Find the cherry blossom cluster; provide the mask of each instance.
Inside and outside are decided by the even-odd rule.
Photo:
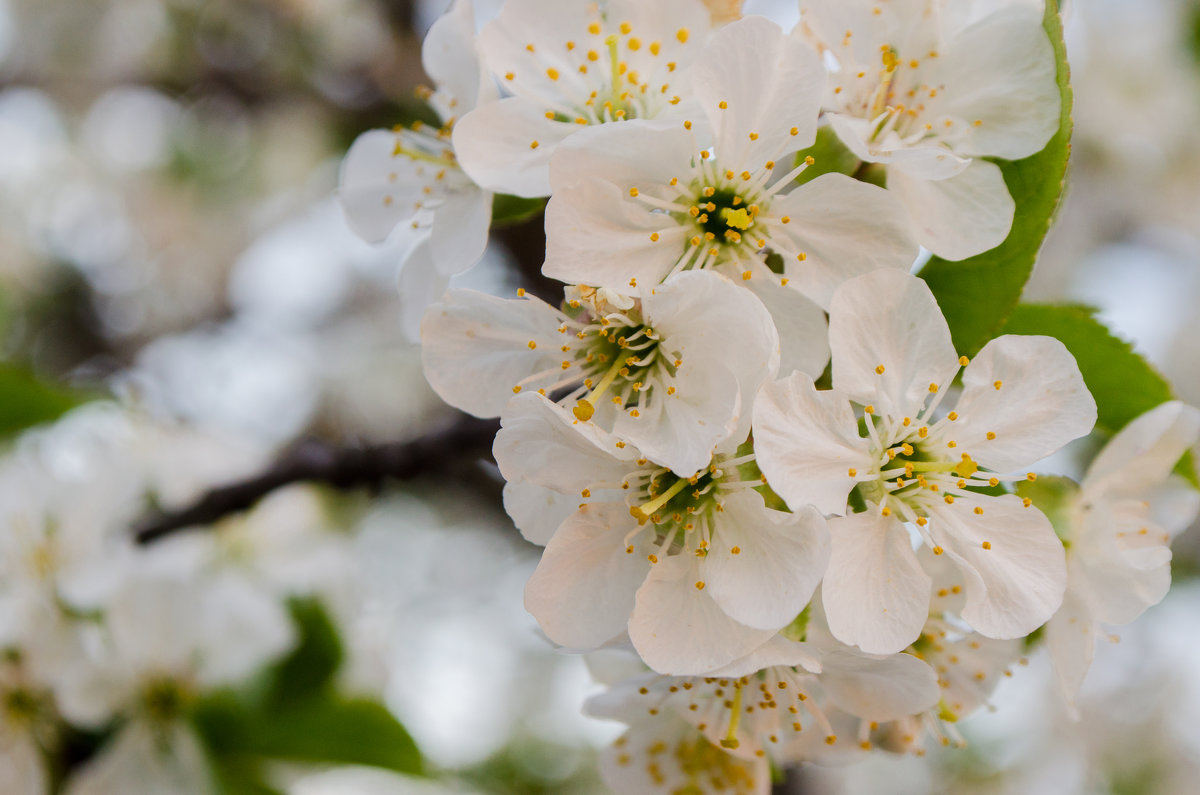
[[[71,413],[55,425],[26,433],[0,462],[0,712],[0,792],[35,795],[58,790],[73,795],[122,792],[207,793],[216,791],[211,761],[188,716],[194,704],[207,694],[241,684],[292,649],[297,640],[287,599],[317,594],[340,580],[351,561],[348,546],[324,530],[321,506],[312,491],[280,491],[244,517],[232,517],[208,533],[173,539],[148,549],[135,547],[129,530],[151,505],[176,505],[241,466],[247,471],[263,463],[265,451],[157,421],[112,405],[95,403]],[[52,762],[75,737],[92,735],[105,738],[95,755],[60,782]]]
[[[796,29],[700,0],[509,0],[478,33],[472,3],[461,0],[430,31],[422,54],[434,87],[427,96],[443,124],[365,133],[345,158],[341,195],[352,226],[377,240],[402,223],[424,231],[401,276],[408,299],[430,304],[421,325],[425,373],[451,406],[502,422],[494,449],[509,514],[528,540],[545,548],[524,600],[550,641],[574,652],[624,650],[630,661],[596,666],[611,689],[588,706],[631,727],[606,755],[605,776],[617,792],[768,792],[771,767],[875,746],[920,752],[928,741],[961,742],[953,724],[982,705],[1043,627],[1069,700],[1090,662],[1098,624],[1129,622],[1166,593],[1170,539],[1196,515],[1198,496],[1170,473],[1200,432],[1200,413],[1171,402],[1132,423],[1097,457],[1083,483],[1048,496],[1031,467],[1093,429],[1098,412],[1073,356],[1056,338],[1006,335],[993,339],[971,359],[959,355],[931,289],[910,273],[921,249],[952,262],[988,251],[1007,239],[1015,205],[996,161],[1039,153],[1060,126],[1056,57],[1037,3],[933,0],[802,0]],[[445,286],[483,255],[494,194],[546,199],[544,275],[565,283],[561,299],[503,298]],[[827,169],[809,152],[820,133],[832,136],[860,165],[850,174]]]

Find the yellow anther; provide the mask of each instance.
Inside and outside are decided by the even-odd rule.
[[[931,394],[937,392],[939,388],[936,383],[930,383],[928,389]]]
[[[696,581],[695,586],[697,590],[703,590],[705,586],[705,582],[703,581]]]
[[[932,550],[934,554],[939,556],[943,554],[944,550],[939,546],[934,546]]]
[[[1002,380],[998,380],[993,383],[993,385],[996,390],[1000,390],[1002,388],[1003,384]]]
[[[956,412],[952,411],[947,415],[947,419],[952,422],[956,421],[960,417]]]
[[[807,257],[806,253],[802,252],[801,252],[797,254],[797,260],[801,262],[804,262],[807,258]]]
[[[959,357],[959,366],[966,367],[969,363],[969,359],[966,355]]]
[[[522,390],[522,386],[518,385],[517,385],[512,388],[513,393],[516,394],[520,393]]]
[[[555,69],[551,67],[546,70],[547,77],[553,81],[557,81],[559,78],[559,72]]]
[[[884,374],[885,370],[885,366],[882,364],[876,366],[875,370],[876,374],[880,375]]]
[[[681,43],[686,43],[688,40],[690,35],[688,29],[682,28],[677,31],[676,36],[677,40]]]
[[[1036,473],[1030,472],[1026,474],[1026,479],[1031,482],[1036,481],[1037,477]]]
[[[973,512],[977,515],[983,515],[984,513],[984,509],[980,506],[976,506],[973,510]]]
[[[539,141],[536,140],[532,140],[530,144],[530,148],[536,150],[540,145]]]
[[[848,476],[852,478],[858,477],[857,476],[857,470],[854,468],[849,468],[848,471]]]

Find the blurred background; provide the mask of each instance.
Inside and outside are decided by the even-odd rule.
[[[419,349],[406,337],[396,283],[398,264],[413,241],[401,229],[382,246],[367,246],[348,231],[333,195],[340,159],[358,133],[420,118],[420,40],[447,0],[0,0],[0,402],[4,435],[94,398],[111,397],[190,434],[225,440],[207,452],[203,466],[169,456],[181,504],[207,487],[249,474],[302,438],[339,448],[404,441],[443,427],[454,418],[422,380]],[[282,490],[245,518],[247,536],[283,549],[268,558],[323,601],[343,637],[346,688],[382,703],[411,737],[429,776],[420,782],[351,769],[281,776],[296,793],[378,792],[587,793],[604,791],[594,770],[595,751],[621,731],[578,712],[593,686],[581,659],[554,654],[521,607],[523,584],[538,559],[502,513],[498,482],[486,471],[447,474],[432,474],[374,495],[298,486]],[[1200,2],[1196,0],[1074,0],[1066,25],[1076,99],[1076,128],[1068,194],[1025,298],[1089,303],[1173,382],[1180,397],[1200,406]],[[1065,718],[1041,654],[995,694],[995,710],[965,722],[969,749],[806,769],[788,785],[804,793],[1191,793],[1200,770],[1200,533],[1194,528],[1176,543],[1175,586],[1169,598],[1099,651],[1077,724]],[[497,293],[536,285],[542,239],[538,220],[497,234],[469,285]],[[793,2],[746,0],[746,11],[793,23]],[[494,13],[500,0],[476,0],[481,18]],[[81,427],[105,412],[72,413]]]

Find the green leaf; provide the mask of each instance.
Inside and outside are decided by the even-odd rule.
[[[346,698],[328,694],[308,699],[282,709],[254,710],[233,692],[208,695],[192,708],[192,721],[218,765],[239,773],[235,778],[245,779],[260,760],[280,760],[326,764],[368,765],[410,774],[422,774],[423,764],[418,748],[406,730],[386,708],[372,701]]]
[[[10,436],[30,426],[54,420],[83,401],[80,397],[58,387],[45,383],[23,368],[9,364],[0,364],[0,437]]]
[[[493,199],[492,218],[492,226],[512,226],[521,224],[531,220],[540,214],[544,210],[546,203],[545,198],[526,198],[505,194],[496,194]]]
[[[998,161],[1016,208],[1012,229],[1004,243],[992,250],[959,262],[952,262],[933,257],[918,274],[927,282],[946,317],[958,352],[972,356],[998,332],[1018,302],[1054,216],[1062,194],[1070,151],[1072,94],[1062,28],[1056,0],[1047,0],[1044,24],[1058,58],[1058,79],[1062,100],[1061,128],[1041,152],[1019,161]]]
[[[811,156],[814,162],[795,179],[795,184],[801,185],[827,173],[840,173],[852,176],[862,163],[841,141],[829,126],[822,126],[818,131],[815,143],[807,149],[797,153],[795,161],[797,166],[807,157]]]
[[[1028,305],[1017,306],[1004,328],[1004,333],[1052,336],[1062,341],[1074,356],[1086,383],[1097,403],[1099,428],[1114,433],[1135,418],[1174,397],[1170,384],[1127,342],[1116,337],[1094,317],[1094,309],[1076,305]],[[1195,485],[1198,480],[1190,456],[1186,456],[1181,465],[1183,474]]]
[[[288,605],[300,639],[295,649],[270,671],[266,702],[267,708],[276,708],[322,694],[343,662],[344,654],[342,644],[336,628],[321,603],[315,599],[293,599]]]

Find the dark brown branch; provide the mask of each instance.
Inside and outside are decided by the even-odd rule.
[[[410,441],[342,448],[319,440],[304,440],[283,454],[268,470],[255,477],[211,490],[183,509],[151,516],[137,525],[134,532],[137,543],[146,544],[184,529],[210,525],[228,516],[250,509],[261,499],[277,489],[299,482],[321,483],[340,490],[365,488],[377,491],[386,481],[406,481],[425,475],[454,473],[490,455],[491,443],[499,426],[496,420],[481,420],[464,416],[446,429]]]

